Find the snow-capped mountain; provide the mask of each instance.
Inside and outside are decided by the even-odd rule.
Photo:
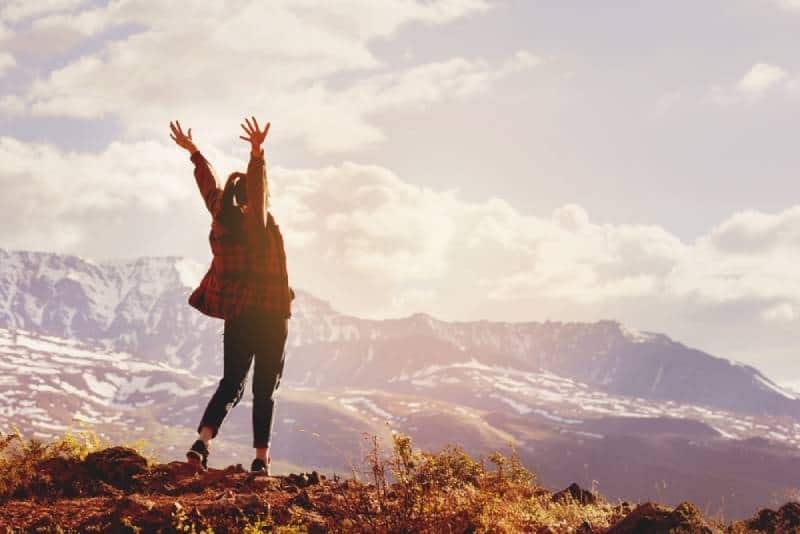
[[[366,320],[338,313],[328,304],[299,290],[291,321],[286,380],[317,387],[382,387],[433,365],[452,365],[471,361],[528,372],[550,372],[613,394],[704,406],[743,413],[800,417],[800,401],[752,367],[739,365],[684,346],[662,335],[632,331],[613,321],[590,323],[505,323],[485,321],[450,323],[422,314],[394,320]],[[145,258],[128,262],[93,263],[76,257],[43,253],[0,251],[0,327],[21,329],[71,339],[107,349],[130,353],[145,361],[160,362],[196,373],[217,373],[220,368],[222,322],[202,316],[186,304],[188,293],[204,272],[202,266],[181,258]]]
[[[41,335],[25,331],[0,329],[0,416],[38,438],[51,438],[63,434],[69,427],[79,427],[81,423],[101,429],[106,435],[144,429],[136,410],[154,406],[161,407],[172,403],[179,398],[194,397],[199,389],[210,384],[211,379],[163,364],[140,361],[125,353],[99,351],[76,341]]]
[[[514,443],[524,461],[555,488],[576,480],[587,486],[599,479],[607,495],[626,499],[685,498],[713,505],[724,495],[728,515],[745,515],[769,502],[769,496],[789,491],[800,477],[800,401],[753,368],[696,351],[659,334],[634,332],[615,322],[557,323],[445,322],[423,314],[392,320],[366,320],[337,312],[330,304],[297,290],[275,430],[274,456],[293,466],[345,469],[360,448],[361,432],[385,436],[391,429],[409,433],[425,449],[455,442],[478,454]],[[202,316],[187,305],[187,297],[205,268],[181,258],[146,258],[128,262],[95,263],[71,256],[0,250],[0,432],[16,426],[37,437],[50,438],[83,423],[116,441],[146,438],[162,460],[176,458],[189,440],[221,371],[222,322]],[[212,464],[249,460],[250,424],[247,395],[226,421]]]
[[[279,390],[278,415],[274,430],[273,453],[277,469],[313,468],[344,471],[362,449],[361,434],[386,436],[390,430],[411,434],[417,444],[429,450],[457,442],[476,455],[505,447],[511,442],[524,462],[554,488],[576,480],[585,485],[600,480],[607,495],[624,499],[686,499],[713,505],[724,497],[727,516],[742,517],[769,502],[769,495],[788,495],[800,474],[798,448],[800,425],[789,418],[746,415],[689,405],[615,395],[548,372],[529,372],[471,362],[428,366],[411,374],[397,376],[387,385],[370,389],[306,387],[288,383]],[[163,462],[179,458],[193,438],[198,420],[215,384],[215,378],[68,340],[16,329],[0,329],[0,433],[19,428],[25,435],[47,440],[84,425],[115,443],[142,440]],[[218,466],[249,461],[251,403],[247,397],[232,411],[213,447],[212,464]]]

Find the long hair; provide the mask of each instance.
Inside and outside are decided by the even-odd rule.
[[[232,206],[235,199],[235,205],[240,207],[248,204],[248,198],[246,184],[246,174],[239,172],[233,172],[228,176],[223,193],[223,207]],[[265,211],[269,209],[270,203],[270,194],[268,182],[266,180],[264,184],[265,194]]]
[[[223,190],[221,210],[218,216],[218,222],[230,230],[234,239],[243,242],[248,238],[244,223],[244,217],[243,208],[248,204],[248,198],[246,186],[246,174],[239,172],[234,172],[229,175]],[[265,206],[266,211],[269,206],[269,192],[265,182],[266,195]],[[255,235],[250,238],[255,238],[255,242],[259,242]]]

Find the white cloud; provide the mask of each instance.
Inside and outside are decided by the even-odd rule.
[[[422,310],[463,318],[465,307],[546,300],[584,306],[626,302],[681,302],[701,308],[745,303],[765,324],[794,320],[800,301],[800,206],[777,213],[750,211],[734,214],[693,242],[684,242],[660,226],[605,224],[594,221],[581,206],[569,203],[546,218],[524,213],[497,197],[480,202],[465,201],[452,191],[441,191],[410,184],[384,167],[347,162],[339,165],[313,169],[270,168],[273,209],[285,235],[294,283],[331,300],[348,312],[385,317]],[[193,182],[189,160],[176,147],[155,143],[114,143],[98,154],[73,152],[5,137],[0,138],[0,186],[5,190],[0,205],[0,246],[74,251],[97,256],[109,256],[109,242],[119,242],[116,255],[174,254],[175,242],[153,240],[154,218],[161,217],[173,236],[196,237],[199,255],[207,253],[203,238],[208,222]],[[244,165],[226,154],[208,153],[221,176]]]
[[[744,92],[752,94],[759,95],[763,93],[770,88],[783,81],[788,77],[788,72],[784,69],[778,66],[765,63],[756,63],[741,79],[737,85],[738,89]]]
[[[797,85],[798,80],[792,77],[788,71],[782,67],[767,63],[756,63],[743,75],[733,87],[714,86],[711,91],[711,97],[714,102],[721,105],[726,105],[757,100],[765,96],[768,92],[780,89],[791,91]]]
[[[17,23],[21,21],[39,16],[61,12],[70,10],[85,4],[88,0],[38,0],[34,2],[27,0],[5,0],[0,10],[0,21],[12,23]]]
[[[782,303],[765,309],[761,313],[761,319],[767,322],[777,322],[788,323],[794,321],[797,317],[797,313],[793,305],[786,303]]]
[[[132,225],[127,234],[117,237],[122,242],[133,234],[136,241],[145,237],[137,234],[136,227],[154,213],[165,212],[167,208],[194,195],[194,184],[189,180],[176,179],[185,169],[186,163],[178,158],[174,148],[152,142],[128,144],[112,143],[100,154],[68,152],[48,144],[31,144],[7,137],[0,137],[0,185],[4,192],[0,199],[0,237],[4,247],[58,251],[74,250],[101,232],[97,226],[121,223],[120,218],[127,218],[124,224]]]
[[[293,129],[295,135],[304,135],[311,149],[316,152],[336,152],[361,147],[384,140],[383,132],[368,122],[369,116],[382,111],[409,108],[424,108],[432,104],[448,100],[465,99],[485,91],[495,82],[522,69],[538,65],[539,59],[525,51],[518,53],[498,67],[492,67],[487,61],[453,58],[445,61],[425,64],[365,78],[340,91],[330,91],[323,87],[313,90],[313,96],[306,100],[305,106],[288,106],[284,112],[288,115],[283,122]],[[300,130],[290,125],[300,125]]]
[[[303,268],[303,277],[313,278],[320,259],[326,267],[324,278],[331,274],[343,290],[334,299],[353,310],[372,311],[400,303],[408,293],[410,302],[418,302],[420,293],[435,302],[454,303],[447,313],[455,314],[465,292],[479,302],[483,299],[511,302],[528,299],[558,299],[576,303],[598,303],[629,299],[695,301],[699,306],[749,302],[772,303],[778,298],[793,306],[800,304],[800,275],[795,267],[800,263],[800,207],[773,214],[750,212],[735,214],[693,243],[685,243],[659,226],[601,224],[592,222],[584,209],[574,204],[557,209],[550,219],[523,214],[504,201],[495,198],[479,203],[462,201],[452,192],[431,190],[407,184],[385,168],[348,163],[341,166],[315,170],[276,171],[276,209],[285,225],[293,259],[313,254],[315,260]],[[332,291],[320,277],[313,288],[323,294]],[[351,290],[356,287],[370,288],[362,294]],[[776,315],[786,317],[785,305]]]
[[[44,206],[54,216],[113,210],[129,203],[134,203],[146,209],[161,210],[176,200],[186,197],[192,190],[191,184],[182,186],[173,178],[185,168],[177,159],[174,148],[153,142],[143,142],[131,144],[111,143],[101,154],[68,152],[51,145],[25,143],[11,137],[0,137],[0,160],[3,164],[0,176],[4,190],[11,193],[3,198],[11,203],[5,209],[13,209],[14,202]]]
[[[800,11],[800,0],[772,0],[774,4],[788,11]]]
[[[500,65],[492,65],[480,59],[453,58],[410,67],[401,71],[389,69],[369,48],[376,39],[389,37],[406,23],[441,24],[490,9],[484,0],[354,0],[326,3],[290,0],[270,2],[244,1],[186,6],[152,0],[132,2],[115,2],[66,15],[55,13],[34,21],[33,31],[64,32],[88,36],[116,27],[137,28],[134,34],[106,42],[99,50],[85,54],[35,81],[28,90],[13,96],[33,114],[87,118],[118,117],[131,138],[164,134],[166,121],[178,117],[190,122],[212,142],[231,138],[241,114],[259,111],[281,126],[283,137],[304,139],[315,153],[355,149],[383,140],[383,133],[369,120],[372,113],[401,106],[419,106],[449,98],[463,98],[485,90],[491,82],[535,66],[539,59],[524,50]],[[351,74],[349,82],[331,84],[331,75]]]
[[[14,56],[9,53],[5,52],[0,52],[0,77],[3,77],[7,71],[16,66],[16,62]]]

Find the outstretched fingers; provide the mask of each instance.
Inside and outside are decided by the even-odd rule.
[[[255,145],[260,145],[264,141],[270,126],[269,121],[265,125],[263,131],[261,131],[261,127],[254,115],[249,118],[245,118],[243,123],[240,123],[240,126],[246,135],[240,135],[239,138]]]
[[[191,128],[189,128],[188,133],[185,135],[180,125],[179,121],[176,120],[174,123],[170,121],[170,128],[172,133],[171,136],[173,140],[177,140],[181,138],[187,138],[190,140],[192,139],[191,132]]]

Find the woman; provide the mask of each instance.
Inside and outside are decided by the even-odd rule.
[[[241,125],[247,135],[239,137],[251,144],[251,154],[246,174],[232,173],[226,182],[224,189],[220,189],[212,167],[194,145],[190,128],[185,135],[179,123],[170,123],[172,139],[191,154],[196,182],[213,219],[209,238],[213,256],[211,267],[189,299],[191,305],[206,315],[224,319],[224,374],[201,419],[198,429],[198,437],[187,453],[187,460],[198,467],[207,468],[210,441],[215,437],[226,415],[241,399],[247,374],[254,359],[253,386],[254,401],[252,418],[255,454],[250,470],[269,474],[270,464],[269,446],[275,404],[273,398],[283,371],[290,305],[295,293],[289,288],[283,239],[279,228],[268,210],[269,193],[262,146],[270,126],[268,122],[262,131],[253,116]]]

